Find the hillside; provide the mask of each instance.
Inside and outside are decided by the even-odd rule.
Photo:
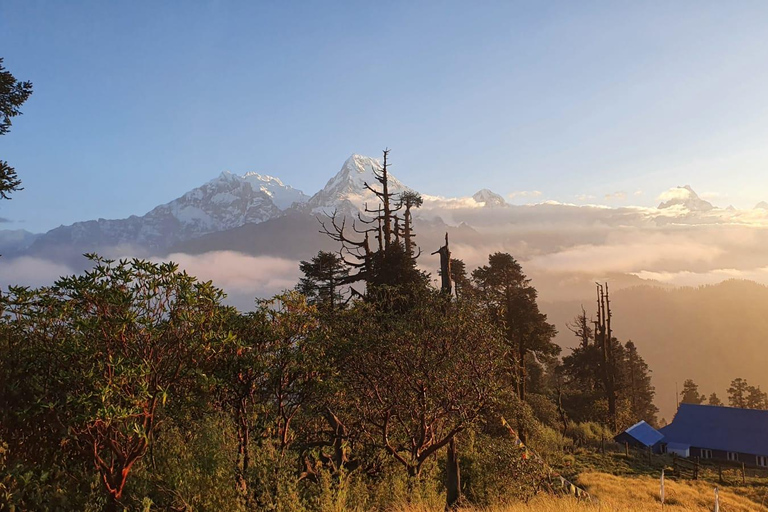
[[[670,421],[675,410],[675,382],[680,389],[684,380],[690,377],[699,385],[699,392],[708,395],[715,391],[724,402],[728,400],[726,390],[734,378],[743,377],[753,384],[768,388],[768,380],[765,376],[765,363],[768,358],[768,287],[750,281],[730,280],[719,284],[692,288],[662,288],[650,286],[632,287],[616,291],[611,297],[614,314],[613,329],[619,339],[634,341],[653,372],[653,382],[656,388],[656,402],[662,411],[660,416]],[[566,325],[580,312],[582,303],[589,315],[593,308],[592,300],[543,303],[542,308],[558,328],[557,342],[566,349],[575,345],[575,340]]]

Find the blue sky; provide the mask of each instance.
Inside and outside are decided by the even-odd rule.
[[[11,220],[0,227],[40,231],[79,220],[139,215],[216,176],[221,170],[266,172],[310,194],[322,187],[353,151],[376,157],[385,145],[393,149],[394,174],[421,192],[453,196],[488,188],[504,195],[522,191],[541,191],[535,200],[652,205],[663,190],[686,183],[718,205],[748,208],[768,197],[768,38],[768,2],[669,2],[223,2],[133,2],[4,0],[0,5],[0,55],[17,78],[34,81],[35,91],[9,134],[0,138],[0,156],[16,167],[26,189],[0,205],[0,216]],[[533,200],[519,194],[512,202]]]

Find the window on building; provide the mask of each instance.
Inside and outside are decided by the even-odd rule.
[[[764,456],[757,456],[756,459],[756,465],[763,467],[768,467],[768,457]]]
[[[660,450],[662,454],[664,454],[668,453],[667,446],[667,444],[663,444],[660,446]]]
[[[727,452],[727,459],[730,461],[738,461],[739,459],[738,453],[734,452]]]
[[[701,452],[700,457],[702,459],[711,459],[712,457],[712,451],[709,449],[701,449],[700,452]]]

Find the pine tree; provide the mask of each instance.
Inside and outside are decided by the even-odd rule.
[[[760,387],[748,386],[747,391],[746,402],[747,408],[754,409],[763,410],[768,408],[768,396],[765,392],[761,391]]]
[[[694,404],[701,404],[705,401],[706,397],[704,395],[700,395],[698,391],[698,385],[691,379],[686,379],[683,385],[683,389],[680,394],[681,396],[681,403]]]
[[[332,310],[338,308],[342,303],[341,286],[348,277],[349,271],[343,260],[335,253],[321,251],[309,261],[300,261],[300,269],[304,274],[296,289],[307,297],[309,303]]]
[[[625,395],[630,402],[631,412],[634,420],[638,421],[642,419],[653,425],[656,424],[656,416],[659,410],[654,404],[655,389],[651,382],[650,370],[647,364],[639,354],[634,343],[630,340],[625,345],[626,350],[624,375],[626,383]]]
[[[32,83],[27,81],[23,82],[19,81],[8,71],[2,65],[4,59],[0,58],[0,136],[8,133],[12,124],[10,119],[21,114],[20,107],[29,97],[32,93]],[[6,161],[0,160],[0,199],[10,199],[10,193],[21,190],[21,183],[14,168],[9,165]]]
[[[722,406],[723,404],[722,402],[715,392],[713,392],[709,397],[708,401],[708,405],[717,406]]]
[[[552,341],[557,332],[554,326],[547,322],[547,316],[539,311],[537,301],[537,291],[530,284],[530,279],[524,274],[520,265],[512,256],[506,253],[495,253],[489,256],[489,264],[473,271],[472,276],[482,300],[490,309],[493,317],[504,330],[514,368],[518,397],[525,402],[526,390],[526,357],[528,353],[547,355],[557,355],[561,349]]]
[[[731,407],[744,408],[748,408],[748,400],[749,386],[746,380],[741,378],[737,378],[732,381],[731,385],[728,389],[729,400],[729,404]]]

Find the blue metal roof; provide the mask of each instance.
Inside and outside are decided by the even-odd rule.
[[[681,404],[672,422],[668,425],[660,429],[666,443],[681,443],[701,448],[768,456],[768,411],[692,404]]]
[[[652,446],[659,442],[664,436],[658,431],[642,420],[641,421],[630,427],[624,431],[627,434],[641,443],[646,446]]]

